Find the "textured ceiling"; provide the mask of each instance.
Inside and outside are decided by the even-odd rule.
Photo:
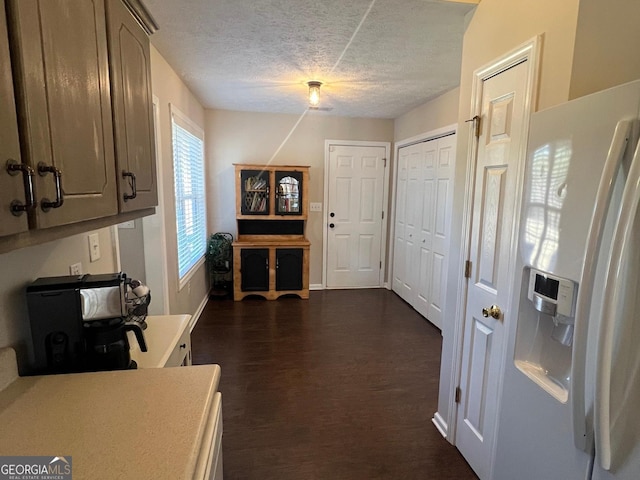
[[[316,80],[323,82],[320,107],[331,111],[314,113],[355,117],[395,118],[430,99],[457,86],[459,82],[464,17],[475,5],[439,0],[144,0],[146,5],[161,28],[151,38],[154,45],[207,108],[260,112],[301,113],[307,108],[307,81]]]

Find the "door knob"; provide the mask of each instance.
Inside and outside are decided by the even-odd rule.
[[[487,308],[483,308],[482,311],[482,315],[486,318],[490,316],[494,318],[495,319],[500,319],[500,318],[502,314],[500,307],[494,304]]]

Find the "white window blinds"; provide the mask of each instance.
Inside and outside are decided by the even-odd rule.
[[[202,131],[176,109],[172,107],[172,131],[176,213],[178,268],[180,283],[180,288],[206,253],[206,207],[204,157],[204,144]]]

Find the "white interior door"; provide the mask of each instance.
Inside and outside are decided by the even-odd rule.
[[[326,287],[331,288],[360,288],[381,286],[381,261],[384,185],[386,162],[386,147],[380,146],[330,145],[329,148],[327,216],[327,270]]]
[[[470,248],[471,276],[468,281],[461,373],[461,393],[457,416],[456,445],[480,478],[489,478],[496,421],[498,390],[505,324],[514,320],[509,310],[512,242],[516,241],[513,220],[518,202],[516,196],[519,165],[524,161],[522,145],[527,140],[524,128],[529,61],[525,61],[483,81],[481,123],[476,162]],[[494,319],[489,309],[493,304],[500,308],[501,313],[496,311]]]

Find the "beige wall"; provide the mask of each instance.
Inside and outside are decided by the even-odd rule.
[[[172,139],[170,104],[176,107],[204,130],[205,116],[203,107],[157,50],[152,45],[151,52],[151,70],[153,95],[159,98],[159,110],[160,116],[158,128],[161,141],[161,147],[158,153],[158,160],[162,162],[164,209],[164,218],[166,230],[166,248],[170,314],[186,313],[193,314],[208,296],[208,280],[206,270],[204,265],[196,272],[187,285],[180,290],[178,288],[176,226],[175,199],[173,178]],[[205,144],[211,140],[205,137]]]
[[[456,124],[458,120],[458,107],[460,88],[455,88],[422,105],[395,119],[394,124],[394,140],[397,142],[450,125]]]
[[[130,229],[130,224],[122,225],[117,228],[120,250],[120,258],[121,270],[126,273],[128,277],[139,280],[144,283],[148,283],[146,278],[144,248],[144,244],[143,219],[137,219],[129,223],[134,225]],[[151,302],[154,307],[156,302]]]
[[[236,235],[235,212],[235,186],[233,172],[233,163],[249,163],[266,164],[273,158],[271,164],[310,165],[310,202],[323,202],[324,158],[324,140],[393,141],[393,120],[334,117],[318,114],[310,114],[304,117],[292,133],[293,128],[300,117],[295,115],[240,112],[207,109],[206,124],[208,175],[207,187],[210,195],[208,209],[209,228],[211,233],[222,231]],[[322,284],[322,213],[311,212],[307,225],[306,234],[311,243],[310,262],[310,285]]]
[[[579,0],[539,0],[533,3],[523,0],[483,0],[477,8],[464,36],[462,65],[461,69],[460,116],[467,118],[470,112],[471,78],[474,71],[539,34],[544,34],[538,101],[538,109],[546,108],[568,100],[574,42],[576,31]]]
[[[537,104],[533,110],[550,107],[568,100],[574,42],[577,21],[579,0],[539,0],[534,4],[525,0],[481,0],[465,32],[463,44],[458,120],[460,128],[457,140],[457,154],[454,184],[454,199],[452,223],[452,252],[459,252],[461,248],[462,220],[468,145],[468,133],[464,126],[464,121],[472,116],[471,107],[471,90],[474,71],[501,57],[537,35],[543,35],[542,56]],[[453,319],[443,324],[443,345],[438,412],[445,421],[450,420],[449,402],[452,391],[451,371],[454,355],[454,321],[457,298],[457,284],[462,267],[458,262],[459,254],[452,254],[449,269],[447,291],[443,317]]]
[[[27,353],[30,348],[31,337],[27,310],[25,289],[28,284],[37,278],[47,276],[60,276],[69,274],[69,265],[79,262],[83,264],[83,272],[92,274],[117,272],[117,262],[110,228],[105,228],[97,231],[99,235],[101,254],[100,260],[91,263],[89,257],[88,235],[95,232],[88,232],[64,239],[0,255],[0,348],[10,346],[17,350],[19,365],[22,365],[26,360]]]
[[[636,0],[581,0],[579,10],[570,88],[569,98],[575,98],[640,78],[640,55],[635,51],[640,43],[640,29],[638,25],[640,18],[640,2]]]

